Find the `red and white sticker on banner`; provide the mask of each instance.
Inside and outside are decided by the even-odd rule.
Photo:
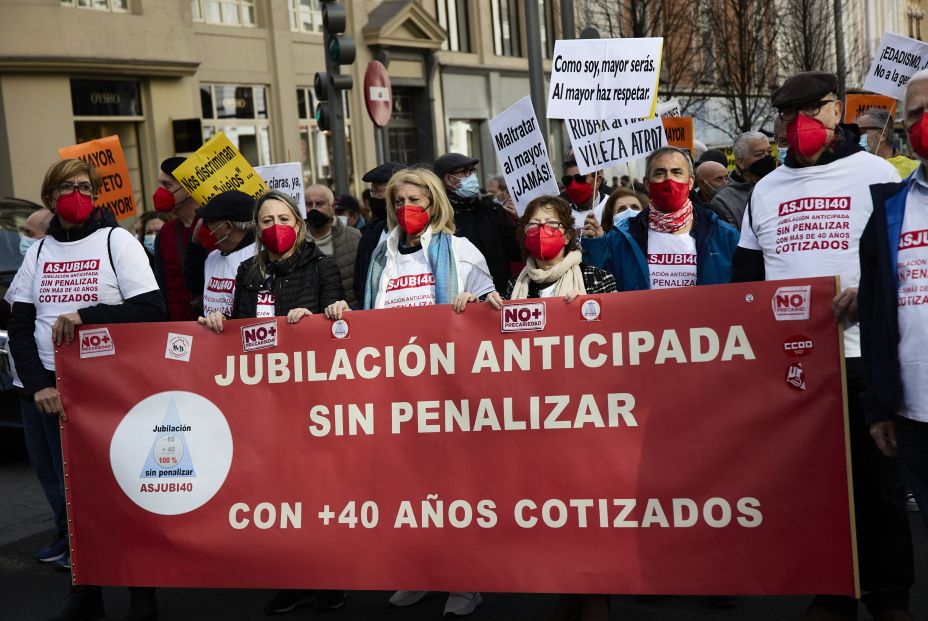
[[[347,327],[314,314],[294,325],[257,320],[228,321],[221,336],[191,322],[106,326],[118,348],[110,355],[82,359],[78,345],[58,348],[59,387],[69,419],[63,424],[75,581],[80,584],[216,587],[451,590],[583,593],[780,594],[857,592],[849,503],[840,335],[829,306],[837,288],[830,278],[600,295],[566,304],[560,299],[512,303],[501,312],[477,303],[458,316],[449,306],[350,312],[350,338],[339,339]]]

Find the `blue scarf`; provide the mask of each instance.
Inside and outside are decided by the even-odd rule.
[[[445,233],[439,233],[433,235],[427,249],[427,257],[430,268],[435,278],[435,285],[436,305],[452,303],[458,292],[458,288],[456,264],[452,246],[452,235]],[[367,276],[363,309],[370,309],[374,307],[387,260],[387,252],[388,240],[377,247],[372,257]]]

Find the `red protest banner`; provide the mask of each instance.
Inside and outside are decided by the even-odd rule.
[[[118,221],[136,215],[136,206],[125,156],[117,134],[103,138],[89,141],[72,146],[59,148],[60,158],[79,158],[94,166],[100,175],[102,183],[96,202],[96,206],[109,209]]]
[[[448,306],[350,313],[347,325],[312,315],[292,327],[282,318],[229,321],[221,336],[191,322],[83,328],[75,345],[58,349],[59,387],[69,419],[63,426],[76,583],[162,586],[460,590],[545,592],[725,594],[856,593],[848,484],[840,338],[831,310],[835,281],[824,278],[604,295],[566,305],[559,299],[515,303],[500,313],[481,303],[456,316]]]

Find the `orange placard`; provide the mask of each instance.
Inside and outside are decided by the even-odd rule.
[[[136,206],[125,157],[118,136],[114,135],[66,147],[59,148],[60,158],[79,158],[92,165],[97,169],[102,181],[102,185],[95,202],[95,206],[108,208],[119,221],[136,215]]]
[[[868,109],[874,107],[880,108],[889,111],[892,118],[895,118],[896,100],[891,97],[880,95],[847,94],[846,98],[844,123],[856,123],[856,119]]]
[[[668,145],[686,149],[692,153],[694,138],[694,130],[693,117],[661,117]]]

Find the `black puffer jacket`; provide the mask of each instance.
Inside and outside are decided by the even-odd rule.
[[[294,254],[282,261],[266,264],[266,276],[261,276],[255,257],[249,258],[240,265],[237,273],[232,318],[248,318],[257,316],[257,299],[260,292],[269,291],[275,295],[275,315],[283,316],[295,308],[305,308],[314,314],[322,312],[325,307],[345,297],[340,273],[334,261],[322,253],[313,242],[306,240]]]

